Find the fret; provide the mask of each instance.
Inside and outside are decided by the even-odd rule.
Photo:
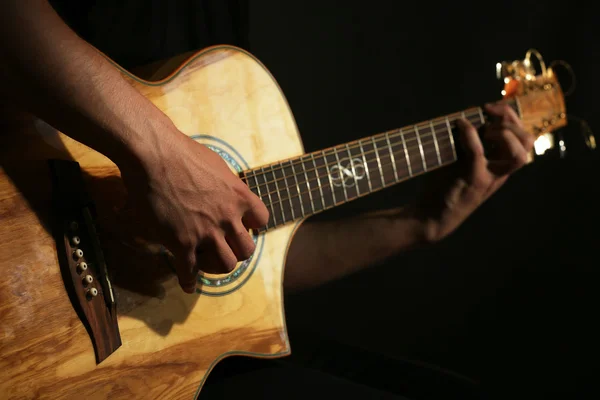
[[[325,167],[329,181],[331,193],[332,193],[333,203],[334,207],[337,203],[336,197],[335,195],[335,191],[332,179],[331,174],[327,165],[327,159],[324,151],[322,151],[323,158],[325,165]]]
[[[362,143],[362,139],[358,141],[360,150],[365,168],[367,179],[368,184],[369,192],[372,192],[372,187],[370,175],[369,169],[370,170],[369,166],[367,162],[364,150]]]
[[[485,125],[485,119],[483,115],[481,107],[477,107],[478,112],[480,117],[481,123],[483,125]]]
[[[457,153],[456,155],[455,145],[454,141],[453,134],[449,120],[449,119],[446,115],[445,120],[448,131],[448,135],[451,143],[452,153],[453,151],[453,156],[456,161],[457,158]]]
[[[313,215],[316,211],[312,194],[312,191],[308,176],[304,162],[304,161],[301,157],[300,160],[303,168],[305,180],[310,201],[312,211]]]
[[[323,209],[326,209],[325,200],[322,188],[322,184],[320,178],[316,162],[314,157],[314,153],[311,153],[310,155],[314,167],[315,173],[316,178],[318,183],[318,188],[320,193],[322,205]]]
[[[292,170],[292,175],[293,175],[296,186],[299,201],[301,210],[302,217],[306,216],[305,215],[301,193],[296,173],[294,165],[293,160],[291,160],[290,163]],[[310,195],[310,190],[309,193]]]
[[[420,135],[417,125],[414,126],[415,135],[417,139],[422,162],[423,166],[423,172],[426,172],[427,170],[426,162],[422,144],[421,142]]]
[[[275,171],[272,163],[271,168],[271,169],[273,176],[273,182],[275,183],[276,191],[277,194],[279,199],[279,205],[282,213],[283,223],[287,222],[283,206],[283,200],[281,196],[281,192],[279,188],[278,179],[275,173]],[[293,214],[293,210],[292,208],[292,212]]]
[[[394,154],[392,146],[390,142],[389,135],[388,133],[385,133],[385,136],[389,150],[392,165],[394,174],[395,182],[398,182],[398,177],[396,163]]]
[[[256,173],[255,171],[253,177],[256,185],[257,193],[261,201],[264,203],[264,202],[262,194]],[[272,215],[273,223],[274,227],[277,223],[274,210],[273,205],[270,200],[269,203],[265,205],[270,208],[271,210],[270,214]],[[269,194],[269,201],[270,199],[270,194],[268,189],[268,185],[266,185],[266,189]],[[266,229],[268,230],[268,225],[267,223]]]
[[[371,138],[376,156],[378,167],[380,174],[382,184],[382,188],[386,186],[380,158],[376,143],[374,137],[371,137]]]
[[[441,157],[437,137],[433,123],[432,119],[431,121],[430,119],[430,128],[434,139],[434,143],[438,161],[438,165],[442,165]]]
[[[279,165],[282,172],[282,176],[284,184],[285,184],[285,188],[288,194],[288,198],[287,199],[290,205],[290,209],[292,216],[292,220],[296,219],[294,208],[293,206],[291,193],[289,187],[286,176],[285,175],[283,164],[284,163],[280,162]]]
[[[273,217],[273,226],[276,226],[278,222],[277,223],[277,218],[273,204],[273,199],[271,196],[271,191],[269,188],[269,184],[267,180],[267,174],[264,167],[260,167],[260,171],[262,174],[263,179],[265,182],[265,187],[267,191],[267,195],[269,198],[269,204],[271,207],[271,209]],[[281,208],[281,223],[285,223],[285,215],[283,212],[283,208]],[[280,207],[281,206],[281,202],[279,202]],[[277,182],[274,183],[277,184]],[[277,193],[279,193],[278,190]]]
[[[410,161],[408,152],[404,135],[404,134],[401,129],[400,132],[400,133],[402,140],[403,148],[408,168],[409,176],[413,176],[411,163]]]
[[[339,169],[341,185],[343,189],[344,197],[346,202],[348,201],[348,197],[345,182],[343,171],[343,167],[340,162],[336,146],[335,148],[334,146],[333,151],[334,155],[337,162],[338,169]]]
[[[360,190],[357,177],[356,174],[356,167],[354,163],[354,159],[352,154],[348,143],[347,142],[345,146],[348,154],[349,162],[349,166],[351,166],[352,170],[352,174],[353,176],[356,189],[356,196],[352,197],[356,197],[360,196]]]

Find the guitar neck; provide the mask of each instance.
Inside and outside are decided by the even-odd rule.
[[[260,197],[270,211],[270,218],[266,230],[312,215],[455,162],[458,158],[454,134],[457,119],[465,118],[478,128],[487,122],[487,117],[480,107],[473,107],[466,110],[394,130],[378,134],[329,148],[242,172],[242,178],[254,193]],[[518,104],[514,99],[507,102],[518,114]]]

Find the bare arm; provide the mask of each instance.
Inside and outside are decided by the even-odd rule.
[[[294,291],[313,287],[358,271],[369,266],[377,264],[399,253],[421,245],[426,242],[423,222],[417,218],[411,208],[399,208],[386,211],[369,212],[349,218],[329,221],[305,222],[298,230],[289,249],[284,281],[287,289]]]
[[[136,153],[148,151],[147,141],[158,142],[157,135],[178,135],[167,117],[124,80],[119,71],[98,51],[76,35],[62,20],[45,0],[12,0],[4,4],[0,19],[0,50],[3,54],[0,71],[3,76],[2,97],[43,119],[75,139],[101,152],[119,164],[139,159]]]
[[[37,116],[73,138],[106,155],[120,168],[131,201],[160,236],[159,240],[175,254],[180,285],[188,292],[193,292],[199,263],[209,272],[224,272],[233,269],[237,261],[248,258],[254,249],[254,244],[247,232],[247,228],[258,228],[267,223],[268,212],[262,203],[229,169],[220,157],[180,132],[164,114],[125,81],[118,70],[99,52],[75,34],[60,18],[46,0],[9,0],[3,2],[0,17],[0,76],[4,84],[0,87],[1,98]]]

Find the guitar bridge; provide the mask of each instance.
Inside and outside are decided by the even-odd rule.
[[[103,254],[94,225],[95,207],[85,189],[79,164],[73,161],[57,160],[49,160],[53,183],[53,202],[55,218],[53,230],[63,282],[73,306],[89,335],[93,345],[97,363],[101,362],[121,346],[121,342],[116,313],[116,303]]]

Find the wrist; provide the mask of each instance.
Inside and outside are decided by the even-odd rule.
[[[439,240],[440,224],[438,219],[433,217],[432,213],[428,212],[428,208],[414,204],[410,206],[406,206],[403,210],[403,216],[397,223],[404,225],[404,230],[409,237],[412,238],[413,246],[416,247],[435,243]]]
[[[153,170],[161,167],[163,159],[168,158],[169,145],[182,134],[167,117],[162,118],[158,118],[146,119],[141,126],[118,138],[114,153],[110,157],[120,170],[122,174],[139,176],[140,174],[147,175]]]

